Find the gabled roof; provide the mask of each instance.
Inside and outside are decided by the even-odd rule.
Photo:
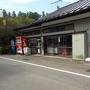
[[[89,9],[90,9],[90,0],[79,0],[79,1],[68,5],[57,10],[53,12],[46,16],[42,17],[35,22],[42,22],[47,21],[58,18],[63,17],[67,15],[69,15],[79,12]]]

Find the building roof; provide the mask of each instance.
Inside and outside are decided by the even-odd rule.
[[[68,5],[57,10],[51,13],[46,16],[42,17],[35,22],[42,22],[54,19],[59,18],[63,16],[64,18],[64,16],[73,14],[79,12],[89,9],[90,9],[90,0],[79,0],[79,1]]]
[[[57,20],[61,18],[63,18],[74,15],[80,13],[85,13],[85,11],[88,12],[86,11],[90,11],[90,0],[80,0],[78,1],[63,7],[47,15],[40,18],[28,26],[23,27],[25,28],[32,27],[37,25],[41,23],[48,22],[48,21]],[[22,26],[21,30],[23,28]]]

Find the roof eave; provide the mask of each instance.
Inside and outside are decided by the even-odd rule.
[[[62,19],[72,16],[79,15],[77,14],[82,14],[88,12],[90,12],[90,6],[89,8],[82,10],[76,11],[72,13],[68,13],[68,14],[56,17],[55,17],[51,19],[46,20],[37,22],[33,22],[33,23],[27,26],[25,26],[15,29],[16,30],[20,30],[33,27],[35,26],[39,26],[37,25],[41,26],[42,23],[45,23],[50,22],[55,20]]]

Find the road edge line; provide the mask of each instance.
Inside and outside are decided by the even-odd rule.
[[[2,57],[0,57],[2,59],[8,60],[21,63],[30,65],[44,68],[51,70],[57,71],[70,74],[80,76],[85,77],[90,79],[90,76],[88,75],[83,74],[69,71],[61,69],[54,68],[42,65],[32,63],[23,61],[10,58]]]

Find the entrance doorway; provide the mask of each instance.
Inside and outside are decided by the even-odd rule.
[[[59,55],[65,57],[72,57],[72,35],[61,35],[60,37],[59,48],[58,46],[59,50]]]
[[[58,54],[58,37],[56,36],[46,36],[48,37],[44,37],[44,54],[47,55],[45,54],[49,55],[53,55]]]
[[[44,51],[45,55],[56,55],[64,57],[72,57],[72,34],[68,34],[70,35],[62,35],[54,36],[50,36],[44,37]]]
[[[41,54],[41,39],[39,38],[30,38],[29,41],[29,46],[31,50],[31,54]]]

